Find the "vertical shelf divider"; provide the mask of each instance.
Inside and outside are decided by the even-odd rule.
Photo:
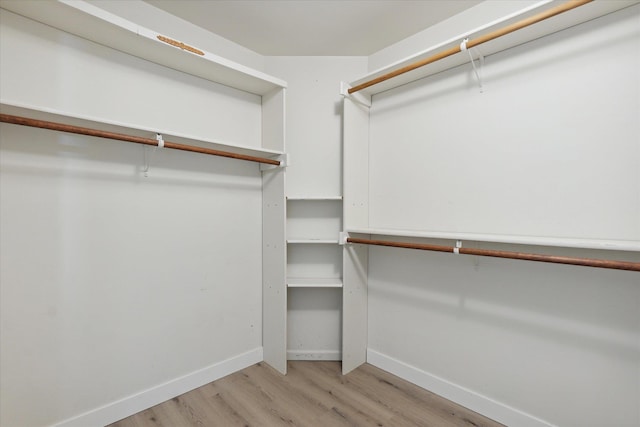
[[[263,356],[265,362],[283,374],[287,371],[286,341],[287,333],[287,301],[286,272],[287,258],[286,231],[285,168],[264,169],[262,174],[263,198],[263,336]],[[285,150],[285,129],[284,125],[285,109],[285,89],[278,89],[262,97],[262,143],[264,148]]]
[[[344,97],[344,155],[343,159],[344,169],[343,184],[344,188],[343,213],[343,225],[345,230],[352,226],[369,226],[369,186],[368,182],[369,156],[369,107],[356,102],[348,97]],[[368,284],[368,267],[369,249],[367,245],[356,245],[344,244],[343,249],[343,296],[342,373],[346,374],[366,362],[368,331],[367,326]]]

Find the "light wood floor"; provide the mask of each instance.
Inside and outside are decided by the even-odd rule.
[[[370,365],[364,365],[345,376],[340,375],[341,366],[339,362],[319,362],[289,361],[288,366],[288,375],[284,377],[264,363],[257,364],[115,423],[110,427],[152,427],[279,426],[318,426],[322,427],[345,426],[432,426],[436,427],[461,426],[468,427],[477,426],[496,427],[502,425]]]

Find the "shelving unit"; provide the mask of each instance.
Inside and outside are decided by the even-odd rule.
[[[289,326],[287,358],[291,360],[341,360],[340,350],[326,350],[326,346],[333,349],[336,343],[330,344],[335,338],[334,331],[340,318],[333,313],[341,307],[341,300],[335,296],[343,287],[342,272],[342,248],[338,239],[342,225],[342,196],[309,196],[307,197],[287,197],[287,285],[290,302],[288,306]],[[304,329],[298,330],[301,324],[305,324]],[[310,333],[314,338],[309,342]]]
[[[286,82],[193,46],[202,52],[202,56],[182,48],[173,46],[160,40],[158,36],[171,38],[171,34],[161,34],[112,14],[86,1],[75,1],[59,0],[43,2],[4,2],[3,8],[61,30],[152,62],[218,83],[258,95],[266,95],[274,90],[286,87]],[[184,43],[188,44],[189,40],[180,40]]]
[[[568,13],[559,15],[540,23],[512,33],[486,43],[482,44],[478,51],[484,57],[494,54],[524,43],[588,21],[635,4],[636,0],[622,0],[620,1],[594,1]],[[347,89],[384,75],[391,71],[396,70],[431,56],[450,47],[458,45],[466,38],[485,34],[499,28],[527,18],[561,3],[560,1],[547,0],[537,2],[524,8],[517,12],[470,30],[450,39],[434,45],[406,58],[374,71],[348,84],[343,85],[342,93],[346,94]],[[465,53],[460,53],[364,89],[352,95],[353,99],[366,105],[371,106],[371,96],[455,67],[469,62],[469,56]],[[471,52],[475,58],[479,54]]]
[[[517,236],[488,234],[444,232],[417,230],[407,230],[372,228],[348,227],[345,232],[349,233],[400,238],[404,237],[415,238],[472,241],[494,243],[515,244],[541,246],[548,246],[572,248],[593,249],[601,249],[623,251],[640,251],[640,243],[633,241],[585,239],[527,236]]]
[[[292,288],[296,287],[307,288],[313,287],[322,288],[336,288],[342,286],[341,249],[338,238],[342,225],[342,197],[287,197],[287,251],[288,255],[287,274],[287,287]]]
[[[521,235],[530,230],[523,230],[520,235],[493,234],[449,232],[435,229],[418,229],[398,230],[374,217],[374,200],[369,199],[375,194],[390,194],[388,189],[373,191],[372,177],[380,177],[379,182],[387,180],[391,169],[381,167],[383,154],[375,144],[374,132],[380,135],[381,129],[371,124],[370,119],[380,124],[382,120],[374,110],[391,97],[392,88],[398,92],[407,91],[412,87],[427,86],[427,76],[442,75],[447,71],[465,64],[471,69],[469,53],[475,58],[497,55],[508,49],[525,49],[521,45],[587,22],[638,3],[635,1],[621,1],[617,2],[595,1],[480,45],[465,52],[458,53],[366,88],[350,95],[347,90],[436,55],[459,45],[467,37],[472,39],[525,19],[562,3],[558,1],[541,1],[527,6],[516,12],[433,45],[415,54],[342,85],[341,92],[344,96],[344,215],[345,231],[353,237],[368,239],[392,240],[396,237],[417,240],[422,239],[457,240],[506,244],[517,244],[618,251],[639,251],[638,241],[577,238],[538,234]],[[367,360],[367,336],[369,314],[367,308],[369,298],[368,293],[369,249],[362,245],[345,245],[343,272],[343,309],[345,314],[343,324],[343,373],[347,373]],[[394,144],[393,150],[418,159],[426,158],[412,151],[409,155]],[[428,113],[416,107],[416,123]],[[409,107],[402,110],[402,124],[406,127]],[[413,182],[429,181],[416,173]],[[405,97],[395,105],[407,106],[409,98]],[[413,95],[412,101],[425,97],[425,93]],[[393,204],[389,212],[400,209],[401,204]],[[371,154],[372,147],[378,148],[377,159]],[[376,161],[379,168],[376,175],[372,167]],[[395,159],[385,157],[384,161],[394,164]],[[455,189],[460,180],[448,186]],[[415,194],[403,187],[406,194]],[[411,170],[404,162],[401,167]],[[428,169],[421,162],[420,169]],[[430,133],[430,138],[439,139]]]
[[[107,48],[165,67],[168,75],[187,80],[193,76],[227,87],[222,89],[233,100],[252,100],[256,114],[246,120],[259,120],[261,125],[246,143],[216,140],[214,122],[200,126],[197,134],[189,135],[190,127],[175,128],[171,120],[153,120],[153,114],[140,114],[132,118],[115,110],[97,109],[98,113],[85,113],[80,94],[71,92],[67,97],[51,96],[33,87],[16,86],[16,91],[3,91],[1,103],[3,113],[144,137],[155,137],[155,133],[161,133],[165,139],[187,144],[280,160],[284,159],[285,128],[284,123],[286,82],[198,48],[187,49],[190,40],[177,40],[174,45],[162,41],[162,37],[172,39],[172,34],[163,34],[116,16],[87,1],[54,0],[45,2],[2,2],[3,22],[15,22],[3,29],[3,40],[13,49],[26,51],[46,62],[49,54],[45,43],[29,43],[15,34],[14,28],[26,27],[44,41],[51,40],[58,35],[55,29],[68,33],[63,36],[84,45],[82,39],[99,44],[88,47],[101,52]],[[262,172],[262,266],[263,313],[262,326],[264,360],[280,372],[286,373],[287,292],[286,287],[286,236],[285,167],[257,166]],[[115,94],[99,92],[99,86],[96,90],[105,99],[110,100]],[[71,48],[63,54],[75,55]],[[6,61],[18,64],[14,57]],[[84,61],[84,57],[78,55],[79,61]],[[146,102],[153,103],[151,96]],[[144,115],[146,122],[139,121]],[[48,82],[38,81],[43,86]]]
[[[278,159],[282,159],[283,151],[258,148],[230,142],[217,141],[193,136],[162,127],[152,129],[145,127],[135,126],[110,120],[76,114],[44,107],[24,104],[0,98],[0,109],[2,113],[34,119],[66,124],[117,133],[121,133],[140,137],[155,138],[155,134],[162,134],[164,139],[183,144],[198,146],[240,154]]]

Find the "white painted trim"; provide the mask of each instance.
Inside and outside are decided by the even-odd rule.
[[[287,360],[295,360],[318,361],[338,361],[342,360],[342,355],[341,351],[337,350],[287,350]]]
[[[386,371],[478,413],[508,426],[531,427],[555,427],[550,423],[540,419],[461,386],[407,364],[391,357],[368,348],[367,353],[367,362],[370,364]]]
[[[50,427],[78,427],[103,426],[117,421],[163,402],[257,363],[263,361],[263,348],[260,347],[225,360],[143,391],[89,411],[53,425]]]

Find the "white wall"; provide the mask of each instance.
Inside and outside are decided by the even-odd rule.
[[[464,405],[473,401],[472,409],[494,417],[499,413],[507,425],[542,426],[533,417],[558,426],[598,427],[603,426],[630,427],[638,425],[640,331],[639,327],[640,295],[637,273],[494,259],[387,248],[371,248],[369,256],[368,348],[391,359],[413,367],[408,378],[429,389]],[[519,251],[540,252],[540,247],[484,245],[480,247]],[[569,252],[565,255],[612,256],[601,252]],[[616,258],[639,261],[637,254],[616,254]],[[469,393],[481,395],[481,399],[473,399]],[[518,410],[529,415],[519,418]],[[455,384],[452,392],[446,382]]]
[[[371,112],[370,215],[371,227],[613,239],[640,240],[640,129],[637,122],[640,115],[640,6],[636,6],[487,58],[483,73],[485,92],[481,94],[467,65],[376,96]],[[575,426],[640,426],[640,291],[638,273],[473,257],[374,247],[369,253],[369,353],[390,366],[407,368],[408,376],[433,386],[435,392],[452,391],[449,397],[463,401],[480,396],[474,409],[514,416],[512,424]],[[480,247],[640,261],[640,253],[484,244]]]
[[[289,360],[341,360],[342,290],[338,288],[290,288],[288,292],[287,337],[287,356]]]
[[[287,151],[291,158],[291,165],[287,169],[287,188],[286,193],[288,197],[325,196],[340,196],[342,191],[341,170],[342,141],[341,132],[341,120],[342,98],[339,93],[341,81],[349,81],[366,72],[367,57],[266,57],[265,72],[287,81]]]
[[[227,360],[253,353],[253,363],[262,358],[261,207],[262,181],[258,165],[171,150],[156,153],[148,179],[142,175],[143,150],[141,146],[3,124],[0,128],[0,213],[1,291],[0,424],[4,426],[46,426],[96,410],[108,418],[80,418],[77,425],[101,425],[110,420],[109,406],[123,407],[130,396],[154,390],[166,394],[211,378]],[[258,146],[260,142],[260,98],[195,78],[122,54],[2,11],[0,92],[5,100],[133,125],[153,127]],[[140,396],[128,408],[140,411]]]

